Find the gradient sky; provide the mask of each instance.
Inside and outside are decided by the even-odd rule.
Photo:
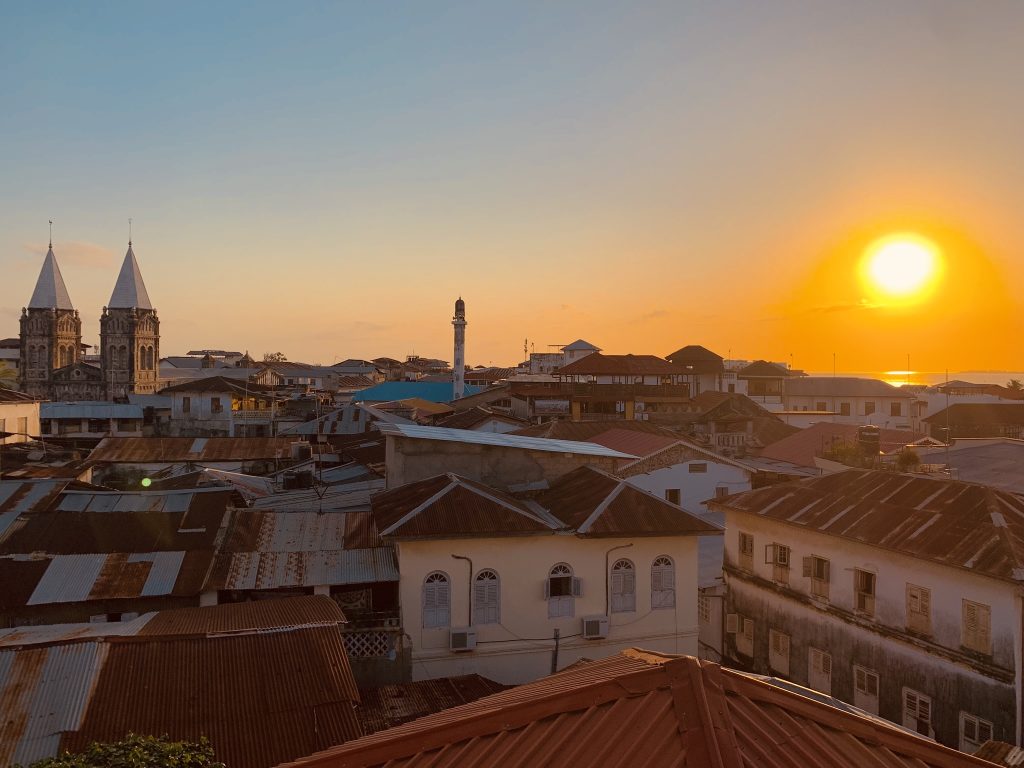
[[[52,217],[56,252],[90,344],[98,340],[98,315],[113,286],[133,217],[136,254],[162,322],[162,354],[212,347],[284,352],[290,359],[329,363],[344,357],[427,355],[451,359],[451,304],[460,293],[467,300],[469,363],[514,364],[527,337],[539,352],[582,336],[609,351],[664,354],[696,342],[727,356],[789,360],[808,370],[831,369],[833,351],[845,371],[903,369],[909,351],[915,369],[1023,368],[1021,308],[1024,177],[1024,1],[912,1],[580,2],[353,3],[6,3],[0,57],[0,337],[17,335],[17,318],[31,294]],[[857,257],[871,239],[893,230],[914,230],[937,241],[946,254],[946,282],[928,303],[899,310],[867,303],[855,276]]]

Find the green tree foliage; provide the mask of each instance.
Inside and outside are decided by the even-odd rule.
[[[224,768],[223,764],[215,761],[213,748],[204,737],[198,744],[182,741],[171,741],[167,736],[157,737],[129,734],[124,740],[113,743],[93,742],[80,754],[69,753],[35,762],[28,768]]]
[[[897,469],[901,472],[911,472],[916,470],[919,466],[921,462],[919,455],[913,448],[906,448],[898,455],[896,463]]]
[[[1018,391],[1024,389],[1024,383],[1022,383],[1020,379],[1011,379],[1007,382],[1006,387],[1011,390]]]
[[[268,352],[263,354],[263,363],[287,362],[287,359],[283,352]]]

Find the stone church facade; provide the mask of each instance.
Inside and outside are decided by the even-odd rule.
[[[29,304],[23,309],[20,325],[21,360],[19,386],[22,391],[39,398],[56,401],[77,400],[114,400],[132,394],[151,394],[159,390],[159,319],[149,297],[130,242],[110,300],[100,319],[100,365],[82,359],[82,329],[79,314],[74,308],[63,279],[51,243]]]

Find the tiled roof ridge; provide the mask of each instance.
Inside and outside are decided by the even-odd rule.
[[[449,480],[448,484],[420,503],[388,527],[380,532],[380,536],[384,537],[394,533],[407,523],[453,490],[459,486],[458,477],[451,472],[447,472],[426,480],[432,480],[441,477],[447,477]]]
[[[367,744],[341,745],[277,768],[283,768],[315,765],[322,762],[331,763],[337,758],[355,759],[351,765],[373,765],[396,759],[395,746],[402,745],[405,756],[442,748],[456,739],[460,741],[494,733],[522,728],[535,721],[610,703],[620,699],[645,695],[670,684],[664,673],[668,663],[697,663],[696,659],[682,657],[659,664],[651,664],[650,669],[643,669],[582,684],[570,690],[558,687],[540,691],[534,697],[492,707],[485,706],[495,697],[503,697],[505,693],[494,694],[454,709],[473,709],[463,717],[445,722],[427,731],[405,730],[390,736],[386,731],[367,736]],[[523,686],[541,686],[547,680],[563,677],[573,671],[567,670]],[[376,755],[377,751],[383,753],[379,759]]]
[[[487,486],[478,482],[453,473],[447,473],[459,486],[468,490],[534,522],[540,523],[551,528],[550,523],[526,509],[521,508],[503,499]]]

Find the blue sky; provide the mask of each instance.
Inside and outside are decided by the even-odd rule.
[[[163,321],[163,354],[204,346],[281,350],[292,358],[328,362],[337,357],[417,353],[449,357],[451,303],[460,292],[469,301],[469,362],[514,362],[526,336],[539,348],[583,336],[612,351],[666,353],[690,341],[752,357],[795,357],[810,369],[831,362],[831,352],[780,318],[808,293],[826,305],[856,302],[839,287],[803,286],[804,278],[862,234],[908,225],[946,234],[994,267],[997,283],[1019,278],[1021,227],[1015,208],[1024,191],[1019,149],[1024,120],[1021,86],[1024,4],[1013,2],[780,2],[667,3],[7,3],[0,62],[0,336],[17,334],[16,317],[30,294],[49,218],[54,218],[57,255],[91,341],[124,251],[128,216],[133,217],[137,256]],[[997,365],[995,348],[964,357],[963,365]],[[883,368],[894,350],[880,349],[855,365]],[[1007,315],[1017,306],[1011,291],[998,304]],[[857,322],[832,330],[856,334]]]

